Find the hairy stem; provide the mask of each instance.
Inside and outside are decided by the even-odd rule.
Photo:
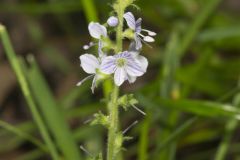
[[[119,113],[118,105],[118,101],[117,103],[119,92],[119,87],[115,85],[111,96],[111,99],[108,105],[109,113],[110,125],[108,133],[108,137],[107,156],[107,160],[115,160],[117,156],[118,148],[116,148],[116,141],[118,130],[119,116],[118,111]],[[116,11],[118,16],[119,23],[117,29],[116,37],[117,45],[117,52],[121,52],[122,50],[122,43],[123,25],[123,16],[125,8],[125,6],[123,6],[123,4],[122,0],[117,0],[117,2],[115,8]]]
[[[107,160],[114,160],[116,156],[117,150],[116,152],[116,147],[115,142],[118,130],[118,118],[119,120],[118,113],[118,106],[117,101],[118,97],[119,89],[116,85],[111,96],[111,100],[109,104],[109,108],[110,114],[109,112],[110,121],[110,125],[108,135],[108,145],[107,156]]]

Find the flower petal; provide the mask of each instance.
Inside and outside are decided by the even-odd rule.
[[[141,66],[140,65],[140,64],[135,61],[131,60],[128,60],[128,62],[126,68],[126,72],[131,76],[141,76],[145,73]]]
[[[106,74],[112,74],[116,69],[116,58],[113,56],[108,56],[103,58],[102,63],[100,68],[101,72],[102,72]]]
[[[98,53],[100,58],[103,58],[105,54],[104,53],[102,50],[103,46],[103,42],[100,40],[99,39],[98,46]]]
[[[128,13],[125,13],[123,17],[124,17],[130,29],[131,28],[133,30],[135,30],[136,26],[135,18],[133,14],[130,12],[126,12]]]
[[[129,52],[133,58],[137,58],[139,56],[139,52],[137,51],[129,51]]]
[[[136,35],[135,35],[136,49],[136,50],[140,50],[142,47],[142,43],[140,38]]]
[[[138,55],[136,58],[138,62],[139,61],[141,67],[144,72],[146,72],[148,66],[148,62],[147,58],[143,57],[145,56]]]
[[[105,27],[102,25],[101,25],[98,23],[91,22],[88,27],[89,32],[91,36],[97,39],[100,39],[102,35],[103,36],[106,37],[107,35],[107,31],[106,27]]]
[[[89,54],[85,54],[83,55],[82,55],[79,57],[81,62],[81,66],[85,72],[90,74],[94,74],[96,73],[96,69],[99,68],[100,65],[98,59],[93,55]]]
[[[122,66],[121,68],[117,68],[114,75],[114,81],[117,86],[120,86],[126,79],[126,77],[127,75],[125,70]]]
[[[127,80],[128,78],[129,83],[134,83],[135,82],[137,77],[133,76],[127,75]]]
[[[139,18],[136,22],[136,27],[135,31],[138,33],[140,33],[142,29],[141,27],[142,19],[143,18]]]

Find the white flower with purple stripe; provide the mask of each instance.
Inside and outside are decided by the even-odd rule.
[[[84,82],[89,79],[93,77],[93,80],[91,88],[91,89],[94,94],[94,89],[96,86],[96,81],[101,77],[98,73],[98,71],[100,67],[100,60],[93,55],[89,54],[84,54],[79,57],[80,59],[80,65],[86,73],[91,74],[79,82],[78,81],[77,86],[80,86]]]
[[[130,28],[135,31],[134,37],[136,44],[136,49],[138,50],[142,48],[142,42],[154,42],[154,38],[151,36],[155,36],[156,34],[155,32],[144,29],[142,29],[141,25],[142,19],[140,18],[139,17],[136,21],[134,15],[130,12],[128,12],[123,15],[125,16],[123,16],[127,23],[129,27]],[[144,35],[140,33],[143,32],[141,31],[149,33],[148,34],[148,36],[144,36]]]
[[[107,37],[107,30],[105,26],[99,24],[99,23],[92,22],[90,23],[89,24],[88,29],[91,36],[94,38],[99,40],[98,43],[98,49],[99,57],[102,57],[103,55],[102,49],[103,45],[102,38]],[[90,48],[91,47],[95,45],[94,43],[90,42],[89,45],[84,45],[83,47],[85,50]]]
[[[127,80],[131,83],[133,83],[136,79],[136,77],[142,76],[146,71],[147,65],[146,64],[147,59],[145,57],[141,56],[141,58],[137,57],[139,55],[135,55],[127,51],[123,51],[125,52],[122,52],[113,56],[108,56],[104,58],[103,59],[100,68],[101,72],[105,73],[106,74],[110,74],[114,73],[114,81],[117,86],[119,86],[126,80]],[[143,60],[145,64],[142,64]]]

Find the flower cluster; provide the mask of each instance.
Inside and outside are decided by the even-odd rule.
[[[87,45],[82,46],[86,50],[96,45],[98,46],[98,57],[91,54],[86,53],[86,54],[80,56],[80,60],[81,66],[86,73],[91,74],[81,81],[76,85],[81,85],[85,81],[93,77],[92,87],[91,88],[93,93],[96,86],[97,81],[102,79],[108,75],[114,74],[114,81],[117,86],[121,86],[125,80],[131,83],[135,82],[137,77],[142,76],[146,72],[148,64],[148,60],[143,56],[139,55],[139,53],[142,47],[142,43],[151,42],[155,42],[153,37],[157,33],[144,29],[142,29],[141,25],[142,19],[140,18],[136,20],[131,12],[126,12],[123,17],[126,21],[127,24],[131,31],[131,33],[129,37],[133,40],[130,45],[129,50],[117,53],[113,55],[109,55],[103,51],[104,48],[111,49],[108,51],[115,50],[114,43],[110,43],[110,39],[107,32],[107,26],[114,27],[118,26],[118,18],[114,17],[115,16],[110,17],[107,21],[107,25],[102,25],[98,23],[91,22],[88,27],[89,32],[92,37],[97,40],[97,43],[91,42]],[[145,32],[149,35],[145,36],[141,32]]]

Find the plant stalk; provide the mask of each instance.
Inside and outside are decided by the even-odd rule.
[[[108,137],[107,156],[107,160],[115,160],[117,156],[118,148],[116,148],[116,140],[118,132],[119,127],[119,112],[118,105],[119,87],[115,85],[112,93],[108,108],[109,110],[109,116],[110,124],[108,132]],[[117,13],[119,22],[116,33],[117,52],[116,54],[122,51],[122,43],[123,25],[123,16],[125,8],[125,7],[123,4],[122,0],[117,0],[116,7],[118,8],[115,8]]]

